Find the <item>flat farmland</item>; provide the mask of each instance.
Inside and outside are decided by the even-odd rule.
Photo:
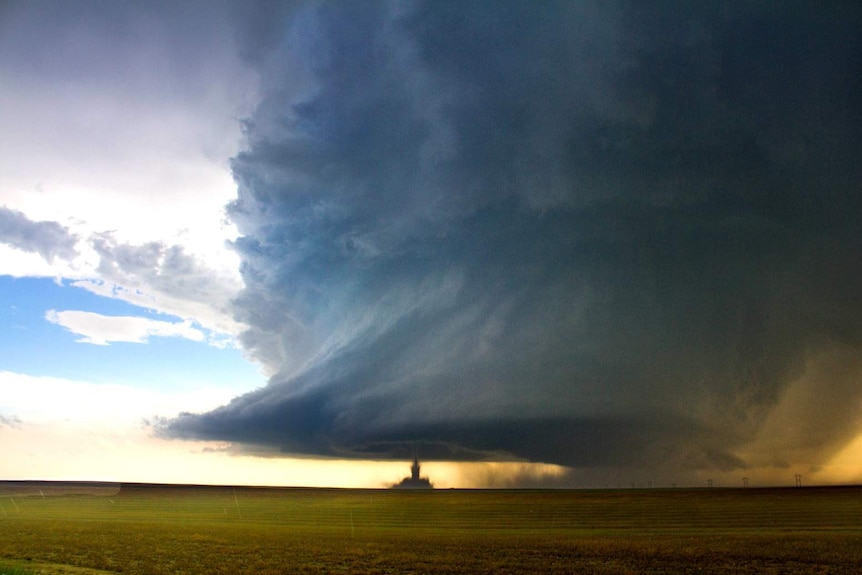
[[[459,490],[411,491],[131,485],[67,487],[60,484],[0,484],[0,563],[25,573],[129,573],[133,574],[428,573],[775,573],[862,573],[862,488],[576,490],[572,491],[487,491]]]

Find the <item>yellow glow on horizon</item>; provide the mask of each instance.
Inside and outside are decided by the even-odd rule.
[[[851,484],[862,483],[862,432],[857,437],[835,455],[827,464],[823,466],[823,473],[828,475],[831,479],[831,483],[840,483]]]
[[[0,479],[37,480],[81,480],[123,482],[350,488],[388,488],[410,474],[409,461],[378,461],[261,456],[238,454],[225,444],[161,439],[152,436],[147,428],[97,427],[65,422],[0,426],[0,444],[4,445],[4,456],[0,461]],[[551,465],[513,462],[434,462],[422,462],[422,475],[429,477],[436,488],[502,488],[557,477],[565,473],[565,468]]]
[[[404,462],[358,462],[354,461],[263,457],[236,455],[220,450],[220,446],[212,443],[165,440],[151,437],[146,430],[92,429],[81,428],[70,430],[68,426],[42,425],[29,425],[24,428],[0,427],[0,441],[4,446],[5,457],[0,462],[0,479],[85,480],[133,482],[286,486],[359,487],[385,487],[398,481],[408,469]]]

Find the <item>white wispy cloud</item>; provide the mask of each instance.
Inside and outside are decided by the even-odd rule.
[[[7,416],[0,413],[0,427],[7,426],[13,428],[18,428],[22,422],[15,416]]]
[[[200,342],[206,339],[205,332],[193,326],[190,320],[174,322],[131,316],[108,316],[91,312],[70,310],[58,311],[52,309],[46,312],[45,317],[49,322],[59,325],[81,337],[78,342],[99,345],[108,345],[113,342],[146,343],[150,337],[179,337]]]
[[[68,285],[86,290],[99,296],[121,300],[146,309],[192,321],[210,331],[209,343],[222,346],[234,345],[234,338],[243,328],[232,316],[231,302],[243,285],[238,273],[238,258],[231,251],[215,265],[200,253],[193,252],[183,245],[157,240],[136,244],[121,241],[114,232],[94,233],[84,239],[56,221],[34,221],[21,212],[0,206],[0,274],[22,277],[52,277],[72,280]]]
[[[236,254],[229,253],[228,261],[234,261],[233,266],[213,265],[205,259],[180,245],[157,241],[135,244],[121,242],[112,234],[105,233],[92,236],[90,243],[99,259],[95,275],[71,284],[102,296],[120,299],[145,308],[191,320],[210,330],[231,335],[237,335],[242,327],[232,319],[231,301],[243,286],[237,271],[239,266]]]
[[[19,211],[0,206],[0,243],[4,243],[25,252],[37,253],[50,263],[57,257],[70,259],[76,256],[75,246],[77,238],[69,233],[69,229],[56,222],[46,221],[33,222]]]

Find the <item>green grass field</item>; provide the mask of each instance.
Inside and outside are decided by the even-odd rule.
[[[99,495],[37,489],[4,492],[0,482],[0,573],[86,573],[82,571],[52,571],[62,565],[133,574],[422,573],[775,573],[862,573],[862,488],[708,489],[565,491],[427,491],[291,489],[127,485]]]

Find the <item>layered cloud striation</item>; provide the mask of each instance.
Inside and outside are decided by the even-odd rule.
[[[661,466],[678,471],[787,464],[783,448],[813,464],[854,437],[862,392],[858,362],[842,368],[862,343],[862,272],[861,197],[862,91],[862,11],[849,3],[797,3],[779,12],[748,1],[725,4],[547,2],[310,3],[268,20],[251,11],[239,19],[244,52],[260,74],[261,101],[245,125],[246,148],[231,163],[240,196],[229,207],[246,287],[235,303],[235,319],[248,326],[241,343],[272,374],[269,384],[208,413],[181,415],[163,429],[168,435],[261,445],[291,453],[378,458],[421,452],[423,459],[514,459],[593,468]],[[806,413],[806,424],[820,431],[782,443],[781,434],[771,437],[768,455],[757,447],[779,405],[790,420],[800,412],[785,404],[789,389],[800,384],[824,396],[839,392],[846,409]]]

